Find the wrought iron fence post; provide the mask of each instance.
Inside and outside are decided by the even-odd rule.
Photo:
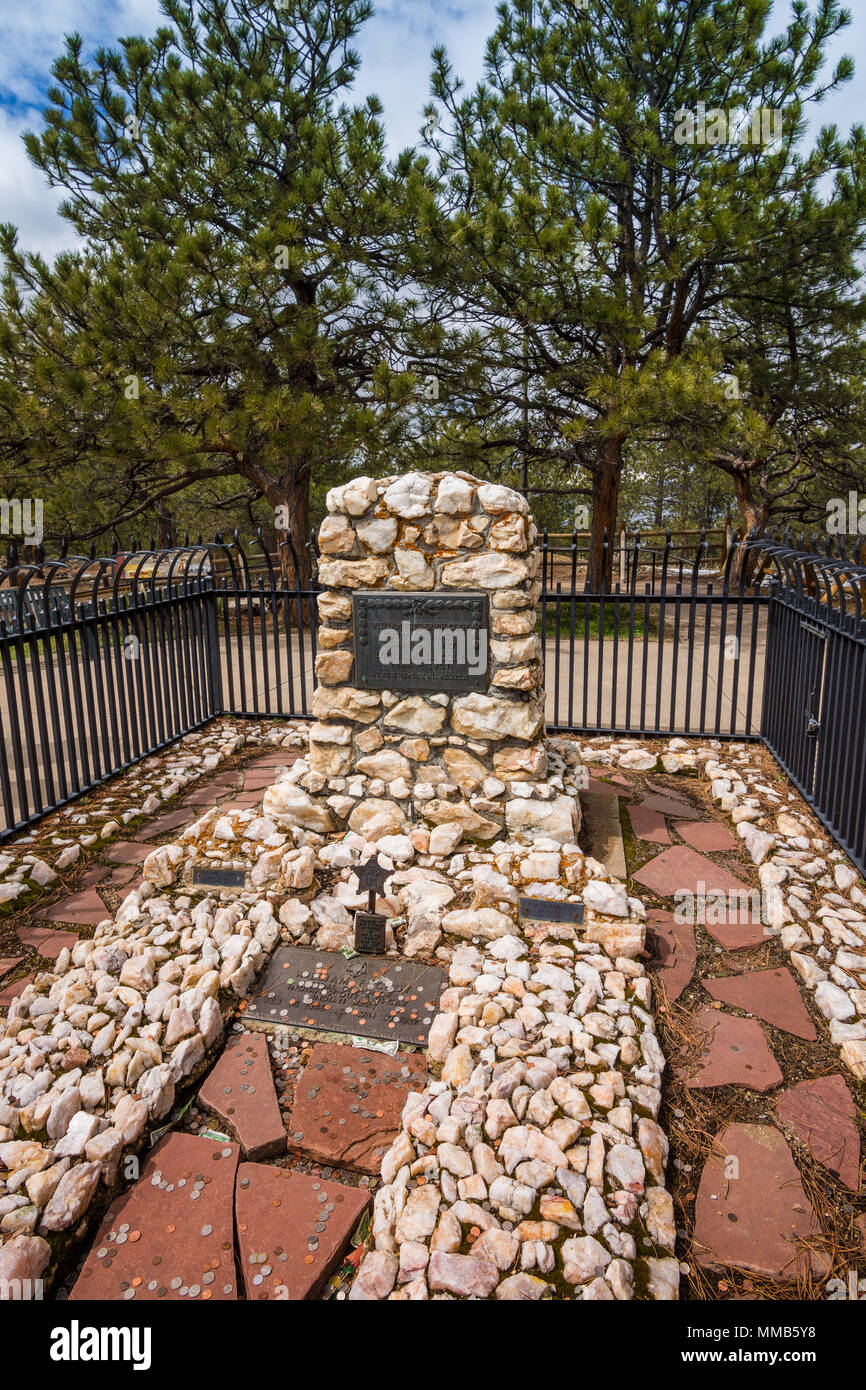
[[[204,581],[203,604],[209,677],[208,704],[210,716],[223,714],[222,681],[222,665],[219,646],[217,615],[217,595],[213,575]]]

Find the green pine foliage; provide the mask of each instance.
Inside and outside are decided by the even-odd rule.
[[[164,27],[88,57],[74,34],[56,65],[42,128],[26,137],[29,156],[58,189],[80,247],[50,265],[19,246],[13,226],[0,229],[5,268],[0,315],[0,487],[7,496],[44,496],[49,540],[63,534],[83,540],[260,524],[271,541],[288,532],[306,574],[306,543],[329,486],[358,471],[381,475],[412,467],[457,467],[531,489],[540,525],[562,530],[591,517],[591,578],[601,578],[603,536],[625,521],[768,526],[780,520],[815,525],[829,499],[863,478],[865,142],[863,127],[805,136],[809,110],[853,74],[850,58],[827,69],[827,49],[849,20],[837,0],[796,0],[786,32],[771,38],[767,0],[504,0],[487,47],[485,80],[464,91],[444,51],[434,50],[430,106],[419,144],[388,162],[380,102],[350,103],[359,60],[351,45],[372,11],[368,0],[163,0]]]
[[[379,103],[350,106],[344,101],[359,66],[351,42],[372,8],[366,0],[163,0],[167,24],[152,39],[132,38],[86,62],[76,35],[56,64],[43,131],[26,137],[29,155],[53,184],[67,190],[63,211],[81,238],[82,250],[50,266],[18,249],[13,228],[3,228],[5,314],[0,345],[0,456],[3,468],[47,492],[50,531],[132,532],[191,486],[264,501],[266,520],[285,523],[303,559],[309,537],[310,478],[321,485],[359,467],[381,468],[406,426],[402,405],[414,389],[414,377],[399,370],[393,345],[405,310],[379,268],[397,226],[393,179],[387,167]],[[89,493],[88,526],[68,506],[70,494]]]

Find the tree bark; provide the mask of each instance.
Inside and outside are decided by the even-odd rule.
[[[173,515],[164,499],[160,499],[157,505],[157,548],[166,548],[172,544]]]
[[[770,513],[770,502],[766,496],[756,499],[752,485],[751,471],[747,465],[731,471],[738,506],[743,517],[747,534],[752,531],[762,535],[766,528]],[[747,549],[745,541],[740,546],[735,563],[733,577],[737,583],[750,584],[753,580],[755,569],[755,554]]]
[[[769,517],[769,500],[763,497],[759,500],[755,498],[750,471],[746,468],[737,470],[732,473],[737,503],[743,517],[747,531],[755,529],[759,534],[764,532]]]
[[[305,460],[290,460],[279,477],[275,477],[251,451],[237,460],[237,472],[257,486],[274,511],[278,542],[278,559],[281,579],[287,588],[307,590],[311,587],[312,569],[309,545],[309,490],[311,465]],[[293,557],[286,537],[291,537],[297,561]]]
[[[660,466],[655,503],[654,524],[657,529],[661,529],[664,523],[664,517],[667,477],[666,469],[663,462]]]
[[[595,466],[592,473],[592,525],[588,563],[588,590],[593,593],[601,592],[602,584],[608,593],[611,588],[619,492],[623,465],[622,450],[625,434],[621,433],[602,440],[599,444]],[[608,539],[607,554],[604,553],[604,538],[606,530]]]
[[[281,575],[288,587],[309,590],[312,582],[312,570],[310,549],[309,500],[309,468],[305,465],[300,465],[283,473],[278,487],[279,499],[275,505],[285,507],[288,520],[288,528],[278,530],[278,547]],[[287,534],[291,539],[297,559],[297,568],[287,540]]]

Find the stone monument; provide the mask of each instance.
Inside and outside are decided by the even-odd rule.
[[[288,799],[297,795],[297,824],[326,831],[348,826],[371,840],[404,832],[416,821],[451,829],[456,839],[495,840],[504,830],[573,841],[579,825],[578,803],[547,778],[541,641],[537,632],[540,556],[528,504],[519,492],[462,473],[410,473],[392,479],[358,478],[330,491],[319,536],[320,552],[316,677],[308,768],[291,794],[285,785],[278,810],[285,825]],[[319,814],[312,814],[304,793],[319,802]]]

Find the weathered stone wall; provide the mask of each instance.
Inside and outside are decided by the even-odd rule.
[[[328,778],[362,776],[427,785],[456,784],[464,794],[482,789],[485,779],[536,781],[546,776],[540,639],[536,633],[540,557],[535,545],[537,532],[524,497],[510,488],[479,481],[466,473],[412,473],[396,478],[354,480],[328,493],[328,513],[318,534],[321,551],[317,677],[310,751],[310,768]],[[490,595],[489,682],[486,691],[466,694],[407,694],[356,687],[351,594],[372,589],[431,592],[481,591]]]

